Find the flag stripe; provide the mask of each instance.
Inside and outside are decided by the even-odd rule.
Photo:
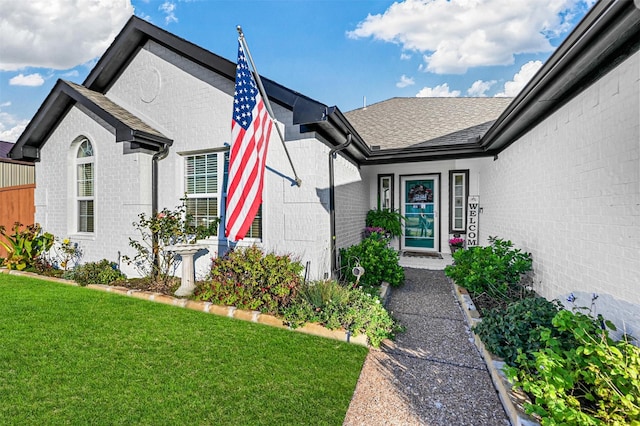
[[[233,116],[231,133],[232,143],[230,154],[225,225],[225,235],[234,242],[243,239],[250,228],[262,202],[262,196],[267,150],[273,124],[251,74],[248,67],[242,46],[239,41]]]

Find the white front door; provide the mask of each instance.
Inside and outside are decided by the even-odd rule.
[[[402,240],[402,248],[414,251],[438,251],[439,245],[439,176],[435,175],[403,176],[401,180],[402,213],[405,218],[405,225]]]

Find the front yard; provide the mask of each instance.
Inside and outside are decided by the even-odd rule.
[[[0,424],[329,424],[342,424],[367,352],[364,347],[255,324],[91,290],[0,273]]]

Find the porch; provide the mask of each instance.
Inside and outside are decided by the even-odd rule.
[[[433,270],[444,270],[445,266],[453,264],[453,260],[451,254],[447,253],[427,253],[413,252],[404,250],[399,253],[399,265],[406,268],[411,268]]]

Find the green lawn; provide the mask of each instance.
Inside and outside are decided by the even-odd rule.
[[[160,304],[93,290],[0,273],[0,424],[160,424],[227,425],[342,424],[367,351],[364,347]]]

